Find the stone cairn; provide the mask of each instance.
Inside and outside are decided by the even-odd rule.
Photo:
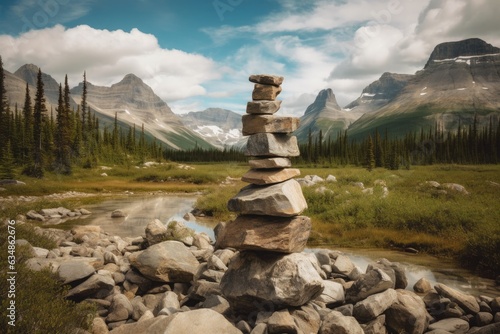
[[[253,158],[249,162],[251,169],[241,177],[243,181],[250,183],[228,202],[228,210],[240,213],[235,220],[220,225],[216,230],[216,248],[233,248],[241,251],[230,263],[228,270],[221,280],[221,291],[233,306],[243,312],[248,312],[263,309],[276,309],[301,306],[318,296],[323,290],[322,279],[312,265],[307,256],[301,253],[305,247],[311,231],[311,222],[308,217],[300,215],[307,207],[300,184],[292,178],[300,175],[300,170],[291,167],[290,157],[300,156],[296,136],[289,135],[298,128],[299,118],[274,116],[282,102],[275,99],[282,89],[283,77],[270,75],[251,75],[249,80],[255,84],[252,96],[253,101],[247,103],[247,114],[242,117],[243,135],[249,136],[245,155]]]

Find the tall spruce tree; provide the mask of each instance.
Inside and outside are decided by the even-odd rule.
[[[69,103],[69,90],[67,82],[67,77],[66,75],[64,94],[63,93],[62,85],[59,86],[59,94],[57,112],[56,121],[55,142],[56,140],[55,153],[55,171],[64,174],[71,174],[71,163],[70,159],[71,149],[71,134],[70,130]]]
[[[87,122],[91,123],[90,122],[90,113],[91,112],[87,113],[87,87],[86,72],[85,70],[83,77],[83,85],[81,103],[81,116],[82,136],[85,141],[87,139],[88,129],[91,127],[87,125]]]
[[[27,162],[32,153],[33,147],[33,111],[32,104],[29,87],[28,83],[26,83],[25,98],[23,109],[23,127],[24,129],[22,146],[23,144],[23,161]]]
[[[365,163],[367,171],[372,171],[375,167],[374,145],[371,135],[370,135],[367,142],[366,155]]]
[[[2,148],[6,148],[8,140],[9,128],[8,104],[7,99],[7,94],[5,86],[5,75],[3,67],[3,61],[0,55],[0,159],[2,158],[3,152]]]
[[[46,116],[47,110],[45,103],[44,90],[44,84],[42,80],[42,74],[41,69],[39,69],[37,77],[36,93],[35,98],[33,125],[33,141],[34,145],[33,150],[33,155],[32,168],[28,171],[29,175],[40,178],[42,178],[44,173],[43,169],[44,165],[42,150],[42,133],[43,121]]]

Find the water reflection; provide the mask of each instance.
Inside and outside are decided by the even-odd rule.
[[[192,195],[164,195],[153,197],[133,197],[111,200],[87,207],[93,214],[85,220],[84,224],[96,225],[101,226],[105,232],[122,237],[136,237],[144,234],[144,230],[148,223],[155,219],[158,219],[165,223],[171,220],[175,220],[184,221],[182,217],[185,213],[190,212],[196,200],[196,196]],[[111,218],[111,213],[116,210],[120,210],[124,212],[127,217],[119,218]]]

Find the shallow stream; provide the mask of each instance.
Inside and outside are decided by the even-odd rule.
[[[142,197],[132,196],[127,198],[110,200],[86,207],[93,213],[89,217],[81,221],[81,223],[101,226],[105,232],[123,237],[133,237],[143,235],[145,226],[154,219],[158,219],[166,223],[173,220],[180,221],[197,232],[205,232],[214,240],[213,228],[217,222],[191,222],[183,219],[183,215],[191,211],[196,201],[196,195],[163,195],[154,197]],[[409,283],[407,288],[411,289],[416,281],[423,276],[433,283],[439,282],[463,291],[477,295],[500,296],[500,287],[495,285],[494,281],[477,276],[462,268],[454,261],[421,254],[411,254],[398,251],[379,249],[342,249],[331,247],[347,254],[356,265],[364,272],[368,264],[376,259],[385,258],[392,262],[398,262],[404,265]],[[111,213],[115,210],[122,210],[127,216],[123,218],[111,218]]]

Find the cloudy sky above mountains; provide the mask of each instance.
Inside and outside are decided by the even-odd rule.
[[[23,64],[34,63],[61,82],[67,73],[72,86],[77,85],[86,70],[88,80],[94,84],[108,86],[119,81],[129,72],[140,77],[178,113],[201,110],[210,107],[220,107],[243,113],[253,87],[248,81],[248,75],[258,73],[280,74],[285,77],[282,96],[284,113],[300,116],[322,88],[332,88],[340,105],[346,105],[360,95],[362,89],[385,72],[412,73],[422,68],[435,45],[442,42],[478,37],[496,46],[500,46],[500,22],[497,16],[500,11],[500,0],[314,0],[165,0],[161,1],[145,0],[4,0],[0,6],[0,54],[7,70],[14,71]]]

